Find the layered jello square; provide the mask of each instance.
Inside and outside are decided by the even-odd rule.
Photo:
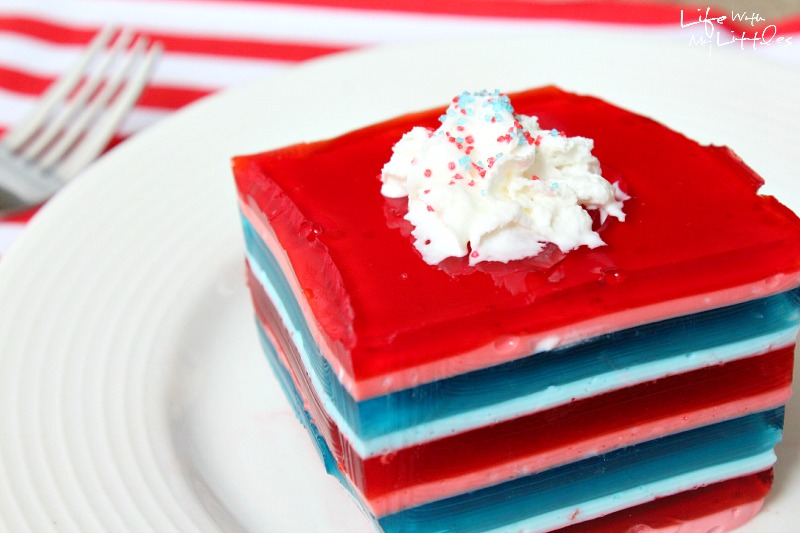
[[[379,175],[396,153],[395,144],[416,127],[435,133],[448,119],[444,108],[411,114],[330,139],[234,158],[233,165],[246,244],[246,272],[264,352],[329,472],[339,479],[378,528],[387,531],[549,531],[564,528],[591,531],[622,531],[643,525],[656,529],[680,523],[703,531],[740,526],[757,512],[770,488],[775,447],[781,436],[784,406],[790,394],[794,347],[800,321],[800,220],[775,199],[757,194],[763,180],[727,148],[700,145],[654,121],[599,100],[549,87],[512,95],[515,113],[536,117],[541,128],[555,137],[594,139],[591,151],[625,216],[607,217],[599,205],[584,205],[593,238],[576,241],[575,247],[537,240],[530,256],[478,261],[475,254],[493,254],[503,246],[468,244],[462,255],[442,256],[426,252],[441,233],[416,226],[411,197],[384,195]],[[454,161],[452,187],[474,187],[491,163],[487,159]],[[532,174],[526,177],[561,195],[567,183]],[[468,152],[468,136],[448,130],[448,141]],[[542,139],[523,134],[518,142],[535,153]],[[431,201],[423,217],[450,217]],[[427,195],[423,184],[414,200]]]

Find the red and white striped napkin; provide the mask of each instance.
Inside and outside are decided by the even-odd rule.
[[[751,54],[800,68],[800,15],[780,20],[764,20],[758,13],[758,2],[753,2],[753,12],[734,13],[711,6],[701,7],[649,2],[521,0],[286,0],[16,0],[0,3],[0,134],[20,119],[50,82],[67,69],[94,34],[107,23],[129,26],[162,42],[166,50],[153,79],[112,145],[169,116],[173,111],[211,93],[269,75],[308,59],[366,46],[524,32],[555,25],[573,30],[593,26],[613,26],[621,31],[646,32],[693,46],[753,48]],[[34,210],[0,219],[0,256],[19,238]]]

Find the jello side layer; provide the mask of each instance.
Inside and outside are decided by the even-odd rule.
[[[628,221],[599,229],[607,247],[577,250],[546,265],[516,265],[486,270],[467,268],[462,264],[428,266],[415,253],[402,218],[402,206],[381,198],[375,177],[390,154],[392,144],[413,125],[435,125],[440,110],[405,117],[331,140],[238,159],[233,163],[243,207],[259,209],[273,230],[313,316],[332,347],[328,356],[337,362],[354,397],[361,398],[483,367],[614,330],[788,290],[800,284],[800,222],[774,199],[755,195],[762,181],[725,148],[703,147],[653,122],[595,99],[546,89],[514,96],[517,111],[538,116],[542,125],[595,139],[595,153],[603,165],[603,174],[611,181],[618,181],[632,198],[626,205]]]
[[[539,471],[613,449],[782,405],[789,397],[793,357],[791,346],[766,354],[705,368],[568,404],[562,407],[484,427],[416,445],[408,444],[375,457],[365,457],[357,451],[362,446],[349,429],[332,418],[331,404],[317,393],[299,351],[304,347],[295,344],[297,335],[287,331],[278,312],[254,277],[249,279],[264,341],[274,348],[304,400],[304,407],[335,457],[337,463],[378,516],[481,487],[487,483],[516,478],[525,473]]]
[[[386,531],[436,531],[445,523],[451,525],[454,518],[460,522],[454,526],[467,531],[486,529],[483,519],[501,516],[509,518],[495,523],[506,523],[499,529],[545,531],[592,519],[638,503],[667,498],[666,510],[672,505],[700,504],[701,511],[691,513],[689,522],[708,523],[703,520],[720,511],[720,504],[732,510],[738,508],[748,511],[758,506],[763,498],[764,482],[755,474],[768,468],[775,459],[771,449],[780,437],[782,413],[778,410],[753,415],[678,436],[682,445],[666,439],[657,440],[641,449],[631,448],[612,456],[607,454],[578,464],[569,475],[556,469],[545,473],[543,477],[532,477],[487,488],[487,492],[471,493],[453,500],[444,500],[429,507],[425,506],[382,519],[380,526]],[[303,402],[271,344],[266,343],[265,351],[300,419],[311,433],[327,469],[363,502],[363,495],[343,476],[330,450],[303,408]],[[717,491],[696,493],[689,488],[712,483],[715,488],[733,486],[735,494]],[[611,483],[596,483],[598,465],[603,472],[612,471]],[[634,506],[627,516],[642,516],[642,523],[647,523],[649,512],[638,513]],[[614,483],[615,479],[636,485],[635,489],[628,490]],[[642,484],[641,476],[655,477],[652,483]],[[525,496],[531,490],[544,497],[540,499]],[[520,504],[525,501],[534,503],[539,511]],[[569,495],[563,492],[562,482],[570,484]],[[708,507],[701,504],[704,498],[710,498]],[[604,493],[622,493],[607,497],[599,496]],[[722,502],[715,500],[719,496],[730,498]],[[665,475],[660,482],[654,480]],[[475,512],[482,518],[475,519]]]

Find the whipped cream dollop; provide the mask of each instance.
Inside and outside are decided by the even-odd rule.
[[[381,194],[393,198],[408,197],[408,212],[405,218],[413,225],[414,245],[428,264],[436,264],[449,257],[462,257],[469,254],[469,264],[485,261],[507,262],[537,255],[551,242],[566,253],[583,245],[592,248],[605,244],[594,229],[589,210],[598,210],[602,222],[610,215],[621,221],[625,218],[622,208],[627,195],[602,177],[599,162],[592,154],[593,140],[581,137],[567,137],[556,129],[541,129],[537,117],[516,114],[507,95],[498,91],[463,92],[453,99],[436,130],[416,126],[404,135],[393,148],[393,154],[381,173]]]

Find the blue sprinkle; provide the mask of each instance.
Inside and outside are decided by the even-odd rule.
[[[465,141],[463,137],[457,137],[456,140],[457,143],[463,144]]]
[[[462,116],[458,118],[456,122],[457,124],[463,126],[466,122],[466,118],[463,116]]]
[[[558,130],[554,128],[554,129],[550,130],[552,131],[550,132],[553,137],[557,137],[559,134]]]
[[[461,166],[466,167],[470,167],[472,161],[471,157],[465,155],[461,157],[458,161]]]
[[[559,184],[557,183],[552,183],[551,185],[551,189],[556,190],[559,188]]]
[[[475,97],[467,91],[461,93],[458,99],[458,105],[463,108],[467,107],[475,101]]]

